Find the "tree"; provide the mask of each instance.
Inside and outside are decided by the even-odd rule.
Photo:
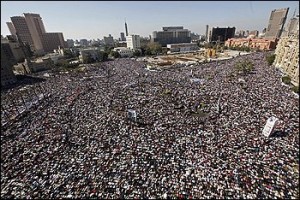
[[[134,56],[138,57],[141,56],[141,51],[137,50],[136,49],[133,53],[133,57]]]
[[[110,55],[114,57],[115,58],[120,58],[121,56],[119,52],[115,51],[111,51]]]
[[[290,84],[291,82],[291,78],[289,76],[286,76],[282,77],[282,82],[286,84]]]
[[[147,44],[147,46],[146,53],[147,51],[147,50],[151,52],[151,55],[156,55],[162,52],[162,47],[159,43],[155,42],[151,42]]]
[[[244,76],[251,72],[254,68],[254,64],[251,61],[247,60],[243,60],[245,61],[240,61],[235,64],[235,67],[237,71],[242,73]]]
[[[99,61],[107,61],[108,59],[108,53],[103,51],[99,51]]]
[[[292,89],[292,91],[298,94],[299,94],[299,86],[293,86]]]
[[[266,59],[269,65],[271,66],[273,63],[275,59],[276,55],[274,54],[266,56]]]

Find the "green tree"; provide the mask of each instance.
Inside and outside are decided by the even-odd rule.
[[[108,53],[104,51],[99,51],[99,56],[98,54],[99,58],[99,61],[103,61],[101,62],[106,61],[108,60]]]
[[[137,50],[136,49],[133,53],[133,57],[134,56],[138,57],[141,56],[141,51]]]
[[[282,77],[282,82],[286,84],[290,84],[291,82],[291,78],[289,76],[286,76]]]
[[[121,56],[119,52],[115,51],[111,51],[110,55],[115,58],[120,58]]]
[[[276,55],[274,54],[266,56],[266,59],[269,65],[271,66],[273,63],[275,59]]]
[[[235,66],[236,70],[244,75],[244,76],[251,72],[254,68],[254,64],[252,62],[248,60],[243,60],[245,61],[240,61],[235,64]]]
[[[292,91],[298,94],[299,94],[299,86],[293,86],[292,89]]]
[[[162,52],[162,47],[159,43],[155,42],[151,42],[147,44],[147,48],[150,50],[151,54],[152,55],[156,55]]]

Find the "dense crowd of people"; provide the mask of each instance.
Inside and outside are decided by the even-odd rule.
[[[6,125],[1,128],[1,197],[6,198],[136,198],[261,198],[299,198],[299,114],[298,99],[287,86],[282,85],[279,72],[265,62],[265,53],[260,52],[237,57],[233,59],[159,71],[147,70],[146,63],[124,58],[86,66],[86,71],[77,73],[53,74],[45,81],[29,86],[25,89],[11,89],[1,95],[1,123]],[[280,119],[280,124],[276,127],[274,136],[266,137],[262,134],[266,121],[271,115]],[[233,64],[246,58],[254,63],[254,70],[246,75],[238,74]],[[129,115],[128,110],[135,111],[136,117]]]

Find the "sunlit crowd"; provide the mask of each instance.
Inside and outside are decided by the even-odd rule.
[[[53,73],[43,82],[29,85],[24,89],[17,88],[1,93],[1,198],[62,198],[161,199],[236,198],[299,198],[299,100],[289,87],[281,83],[281,74],[273,66],[269,66],[265,60],[265,53],[261,52],[236,57],[228,60],[216,61],[185,67],[184,66],[158,71],[147,69],[147,63],[128,58],[123,58],[86,66],[84,72]],[[278,117],[280,123],[275,127],[274,134],[267,138],[261,133],[270,116]],[[254,65],[254,70],[247,74],[240,74],[235,67],[235,63],[248,58]],[[129,110],[134,111],[136,116],[130,115]]]

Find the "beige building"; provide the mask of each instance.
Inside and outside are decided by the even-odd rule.
[[[48,52],[53,52],[54,49],[58,49],[58,45],[59,46],[64,48],[65,46],[64,38],[62,33],[47,33],[44,26],[42,19],[39,14],[28,13],[24,13],[24,17],[20,16],[11,17],[12,23],[6,22],[12,35],[16,36],[17,33],[21,40],[29,44],[36,55],[42,55]]]
[[[230,38],[232,39],[228,39],[225,43],[225,46],[230,47],[248,47],[253,49],[266,50],[274,50],[276,47],[277,43],[277,39],[265,39],[239,38]]]
[[[140,36],[138,35],[129,35],[131,36],[127,36],[126,39],[127,44],[127,48],[134,49],[132,50],[140,49],[141,47],[140,40]]]
[[[266,39],[279,38],[280,38],[281,35],[283,31],[284,25],[286,21],[287,16],[289,9],[290,8],[285,8],[281,9],[276,9],[272,11],[270,17],[268,25],[265,36]]]
[[[274,63],[275,67],[279,68],[279,69],[290,77],[293,84],[299,86],[299,27],[298,29],[298,33],[293,35],[287,36],[280,39],[275,52],[276,56]]]

